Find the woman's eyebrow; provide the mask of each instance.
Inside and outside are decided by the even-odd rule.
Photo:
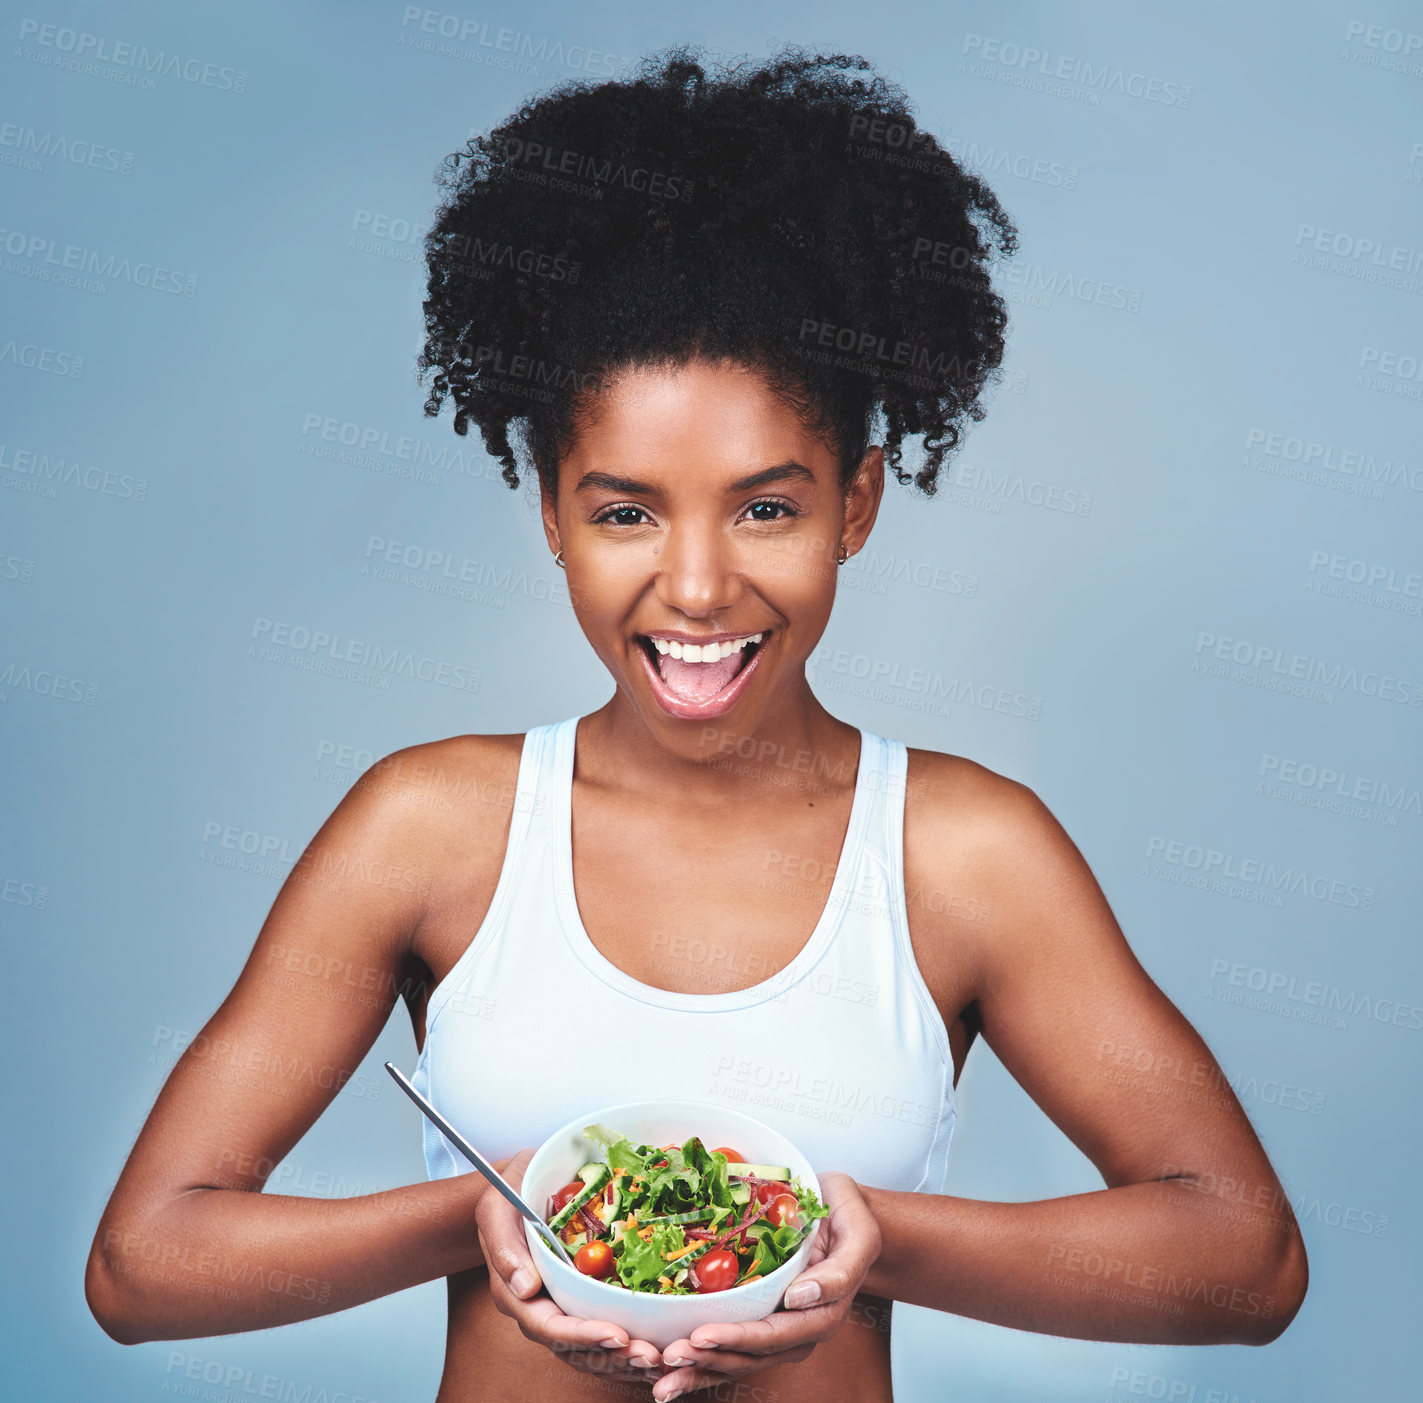
[[[729,493],[747,491],[775,482],[795,480],[815,481],[815,474],[807,467],[791,459],[736,480],[725,489]],[[583,475],[575,485],[574,492],[595,489],[629,494],[659,495],[662,489],[655,485],[605,472],[594,470]]]

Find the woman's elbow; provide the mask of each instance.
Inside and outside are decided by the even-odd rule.
[[[1276,1254],[1262,1294],[1269,1307],[1268,1314],[1262,1310],[1257,1329],[1245,1343],[1264,1345],[1278,1339],[1295,1319],[1307,1293],[1309,1274],[1307,1253],[1299,1229],[1295,1226]]]
[[[92,1315],[108,1337],[119,1344],[132,1345],[146,1342],[155,1337],[144,1329],[133,1308],[132,1293],[126,1288],[121,1274],[114,1271],[107,1257],[104,1243],[96,1236],[87,1261],[84,1280],[85,1298]],[[112,1239],[117,1235],[112,1230],[100,1233],[103,1238]]]

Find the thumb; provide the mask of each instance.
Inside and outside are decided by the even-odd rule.
[[[492,1185],[488,1185],[477,1219],[486,1262],[505,1282],[513,1294],[521,1298],[529,1298],[541,1289],[542,1281],[528,1249],[523,1217]],[[521,1187],[525,1170],[535,1151],[526,1148],[494,1166],[503,1179],[516,1190]]]

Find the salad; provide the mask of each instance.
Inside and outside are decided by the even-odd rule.
[[[606,1149],[604,1160],[582,1165],[576,1178],[551,1195],[545,1219],[567,1247],[579,1271],[614,1288],[668,1295],[719,1292],[771,1273],[794,1254],[815,1221],[830,1210],[784,1166],[748,1163],[736,1147],[707,1148],[695,1135],[680,1144],[657,1146],[638,1143],[598,1123],[584,1128],[585,1137]]]

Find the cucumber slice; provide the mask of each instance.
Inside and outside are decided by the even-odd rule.
[[[780,1166],[740,1163],[728,1163],[727,1170],[729,1176],[754,1177],[769,1180],[789,1182],[792,1176],[789,1167]]]
[[[645,1226],[662,1223],[669,1224],[687,1224],[707,1220],[713,1216],[713,1209],[707,1208],[678,1214],[655,1216],[639,1219],[640,1225]]]
[[[737,1205],[744,1206],[750,1202],[751,1194],[750,1188],[743,1183],[732,1183],[729,1190],[732,1202]]]
[[[586,1203],[604,1187],[610,1172],[606,1165],[585,1166],[579,1173],[579,1177],[584,1178],[584,1188],[559,1211],[548,1223],[552,1228],[557,1229],[569,1220],[579,1207]],[[591,1177],[585,1176],[583,1171],[590,1169],[596,1171]]]

